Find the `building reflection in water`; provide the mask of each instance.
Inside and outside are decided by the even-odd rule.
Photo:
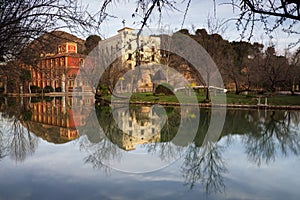
[[[75,98],[63,96],[61,97],[49,98],[49,99],[36,102],[31,102],[29,107],[32,113],[32,117],[28,124],[29,130],[38,136],[40,136],[50,142],[59,143],[63,143],[72,140],[77,139],[79,136],[78,131],[76,127],[85,125],[88,114],[83,112],[78,113],[74,113],[71,105],[76,105],[85,107],[89,107],[93,105],[94,100],[93,96],[82,98]],[[74,123],[76,119],[76,124]]]
[[[42,100],[40,99],[33,98],[28,103],[28,108],[31,112],[31,117],[27,124],[29,130],[36,135],[45,139],[49,142],[58,143],[64,143],[76,139],[81,135],[89,134],[85,129],[91,123],[90,114],[91,111],[94,106],[94,96],[74,97],[64,97],[47,98]],[[118,109],[117,113],[119,129],[117,132],[115,128],[111,128],[110,131],[105,131],[102,137],[97,141],[99,142],[104,139],[105,135],[115,144],[120,148],[127,151],[134,150],[136,145],[160,142],[161,138],[160,130],[162,129],[159,116],[149,107],[137,107],[131,108],[128,116],[125,109]],[[75,105],[79,109],[73,109]],[[109,119],[113,121],[112,116]],[[114,126],[117,126],[115,122]],[[107,126],[108,124],[103,125]]]
[[[117,140],[111,142],[118,144],[119,147],[127,151],[135,149],[136,145],[149,143],[153,143],[160,142],[160,131],[162,127],[159,122],[159,116],[149,107],[135,107],[130,110],[130,114],[128,116],[125,109],[117,109],[117,116],[119,128],[124,131],[117,137],[112,137]]]

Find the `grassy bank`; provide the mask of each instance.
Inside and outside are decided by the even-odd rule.
[[[300,106],[300,96],[280,95],[272,95],[267,97],[267,105],[282,106]],[[252,105],[256,105],[258,102],[258,97],[254,96],[250,96],[231,94],[227,94],[227,103],[230,104],[239,104]],[[266,97],[261,97],[260,103],[263,104],[265,104]]]
[[[176,93],[177,97],[175,96],[155,95],[152,93],[134,93],[130,96],[128,93],[124,95],[130,97],[131,102],[151,102],[155,103],[159,102],[174,103],[178,103],[180,98],[180,102],[189,103],[194,102],[194,97],[189,96],[182,92]],[[272,95],[267,97],[267,105],[280,106],[300,106],[300,96]],[[258,105],[258,97],[256,96],[237,95],[230,93],[226,94],[226,98],[227,104],[246,105]],[[196,95],[198,103],[205,103],[205,95],[201,94]],[[115,97],[107,96],[106,95],[105,99],[109,101],[111,100],[122,100]],[[214,96],[214,102],[220,103],[223,101],[219,101],[220,96]],[[265,97],[261,97],[260,103],[265,105]]]

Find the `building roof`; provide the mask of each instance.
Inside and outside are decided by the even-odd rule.
[[[76,53],[70,52],[72,53],[63,53],[51,55],[44,55],[46,56],[39,58],[42,59],[56,58],[63,57],[71,57],[84,58],[87,56],[83,54]]]
[[[158,70],[154,75],[152,78],[152,81],[165,80],[166,80],[166,76],[164,74],[161,70]]]
[[[125,27],[117,31],[119,33],[126,30],[133,31],[134,29],[127,27]]]

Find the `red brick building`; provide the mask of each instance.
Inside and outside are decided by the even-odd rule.
[[[66,42],[58,45],[57,54],[49,54],[43,55],[42,53],[36,66],[30,66],[31,76],[31,81],[30,86],[37,86],[42,89],[48,86],[52,87],[54,90],[64,92],[72,92],[75,88],[79,88],[79,83],[75,83],[75,79],[80,67],[83,63],[85,55],[77,53],[77,44],[73,42]]]

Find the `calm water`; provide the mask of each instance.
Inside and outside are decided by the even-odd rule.
[[[300,169],[300,111],[227,110],[226,120],[222,131],[215,142],[205,140],[211,114],[210,109],[201,109],[199,126],[196,134],[189,143],[181,143],[174,139],[182,121],[187,129],[189,123],[194,117],[193,109],[182,110],[174,107],[166,107],[164,112],[168,115],[165,120],[160,117],[161,110],[135,106],[127,110],[121,106],[113,112],[110,106],[93,106],[93,99],[85,98],[60,98],[42,99],[0,99],[1,106],[0,129],[0,199],[296,199],[300,198]],[[119,119],[116,123],[114,116]],[[187,138],[190,133],[186,130]]]

